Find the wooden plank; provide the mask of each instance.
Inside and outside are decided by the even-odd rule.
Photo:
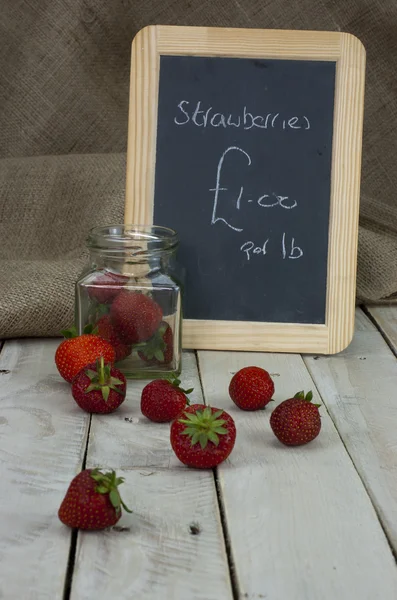
[[[317,392],[300,356],[292,355],[199,352],[199,361],[204,393],[213,406],[227,409],[236,420],[237,430],[236,446],[228,461],[219,467],[219,480],[241,598],[261,598],[305,600],[343,600],[380,598],[391,600],[397,598],[397,574],[393,557],[371,502],[326,410],[322,407],[322,430],[318,438],[308,445],[296,448],[287,448],[276,440],[268,423],[273,404],[264,411],[250,413],[237,410],[228,397],[228,385],[233,372],[250,364],[261,366],[274,373],[276,404],[301,389]]]
[[[173,455],[169,442],[169,424],[153,424],[140,414],[140,393],[146,382],[129,381],[127,399],[118,412],[105,417],[93,416],[87,458],[87,466],[113,467],[124,476],[123,497],[134,511],[133,515],[124,514],[119,524],[122,530],[86,534],[79,533],[71,600],[94,598],[104,600],[113,597],[118,599],[151,600],[232,600],[231,584],[219,514],[213,471],[200,471],[187,469]],[[192,352],[184,355],[183,381],[185,385],[195,387],[192,400],[202,402],[202,397],[195,356]],[[201,532],[194,536],[189,528],[192,523],[198,523]]]
[[[370,306],[366,307],[371,317],[375,320],[377,325],[387,340],[393,350],[397,355],[397,305],[382,305],[378,306]]]
[[[1,509],[0,530],[0,598],[36,598],[52,600],[62,598],[72,532],[60,523],[57,516],[58,509],[70,480],[81,468],[88,429],[89,417],[77,407],[70,394],[70,386],[58,376],[54,361],[54,354],[59,341],[51,340],[6,341],[0,356],[0,505]]]
[[[397,455],[396,434],[397,412],[396,394],[397,382],[397,361],[381,335],[362,311],[357,311],[356,332],[352,344],[342,353],[333,357],[306,357],[305,362],[315,382],[327,405],[328,410],[359,473],[377,510],[393,548],[397,552]],[[393,335],[392,324],[387,330]],[[382,321],[382,327],[387,327],[387,321]]]
[[[271,58],[301,60],[328,60],[337,62],[335,90],[329,231],[329,244],[327,278],[327,300],[325,324],[308,324],[202,320],[184,319],[183,347],[197,349],[336,353],[350,344],[354,329],[354,319],[362,141],[365,71],[365,48],[353,34],[337,32],[231,28],[191,27],[151,25],[140,30],[132,42],[125,211],[124,222],[153,224],[160,61],[160,55],[209,56]]]

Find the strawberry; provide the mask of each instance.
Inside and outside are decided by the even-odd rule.
[[[84,333],[79,336],[74,326],[70,329],[62,332],[67,339],[61,342],[56,351],[55,358],[55,363],[60,374],[64,379],[70,383],[80,370],[88,364],[103,356],[105,362],[113,364],[115,360],[115,351],[112,345],[107,341],[96,335],[89,333]],[[92,329],[89,325],[84,331],[89,331]]]
[[[106,314],[103,316],[96,322],[95,329],[98,335],[104,339],[110,342],[114,348],[115,352],[115,361],[117,362],[122,360],[131,354],[132,349],[130,345],[124,344],[120,339],[110,320],[110,316]]]
[[[271,400],[274,393],[274,384],[268,372],[261,368],[254,366],[250,366],[241,369],[235,373],[230,382],[229,389],[229,394],[234,403],[241,409],[249,411],[263,409]]]
[[[305,395],[303,391],[297,393],[294,397],[286,400],[276,407],[272,413],[270,419],[270,424],[273,431],[279,441],[286,445],[295,446],[306,444],[316,438],[320,432],[321,428],[321,420],[318,408],[320,405],[311,403],[313,395],[311,391]]]
[[[180,418],[174,421],[171,426],[170,440],[172,448],[181,462],[190,467],[203,468],[212,468],[224,461],[230,454],[234,446],[236,437],[236,430],[234,421],[228,413],[219,409],[198,404],[194,404],[186,408]]]
[[[170,380],[162,379],[155,380],[147,384],[142,391],[141,400],[141,411],[144,416],[155,422],[165,422],[172,421],[180,415],[189,402],[186,395],[192,392],[193,388],[186,390],[180,387],[181,380],[173,376]]]
[[[116,524],[122,515],[121,506],[128,512],[133,512],[123,503],[117,487],[124,482],[124,478],[118,478],[114,471],[104,473],[97,469],[86,469],[79,473],[71,482],[59,509],[58,514],[60,521],[69,527],[90,530],[104,529]]]
[[[110,315],[112,323],[115,328],[120,339],[126,344],[134,344],[145,341],[154,335],[162,319],[162,309],[150,297],[142,293],[123,290],[118,295],[111,306]]]
[[[142,343],[142,349],[138,351],[138,355],[142,360],[151,365],[163,365],[171,363],[173,360],[174,345],[173,344],[173,332],[169,324],[162,320],[158,329],[152,338],[151,338],[146,342]]]
[[[128,277],[122,275],[117,273],[107,272],[99,276],[87,286],[87,291],[89,296],[92,300],[96,300],[100,304],[107,304],[112,302],[112,300],[116,297],[128,280]]]
[[[102,356],[95,364],[88,365],[81,370],[75,377],[72,384],[72,394],[79,407],[90,413],[100,413],[104,414],[112,412],[118,408],[125,399],[126,391],[126,379],[122,372],[110,365],[106,365]]]

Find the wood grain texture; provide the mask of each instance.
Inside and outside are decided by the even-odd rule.
[[[1,509],[0,530],[0,598],[13,598],[58,600],[62,598],[72,532],[58,520],[57,511],[70,481],[81,468],[87,436],[89,417],[78,408],[70,394],[70,386],[59,377],[54,362],[54,354],[59,341],[51,340],[6,341],[0,356],[0,505]]]
[[[340,57],[337,62],[334,114],[334,129],[333,140],[328,266],[327,299],[327,316],[326,320],[329,330],[328,353],[332,354],[343,350],[351,341],[354,331],[354,320],[356,285],[358,226],[360,194],[365,72],[365,51],[360,41],[352,35],[340,34]]]
[[[276,404],[302,389],[308,390],[315,387],[300,356],[292,355],[198,352],[205,397],[214,406],[224,408],[235,418],[238,433],[235,447],[227,462],[219,467],[219,479],[241,598],[256,598],[310,600],[395,599],[397,594],[397,573],[394,560],[372,504],[326,410],[322,408],[322,429],[319,437],[310,444],[297,448],[288,448],[280,444],[273,435],[268,422],[273,405],[266,410],[251,413],[240,411],[229,401],[227,389],[232,374],[242,367],[252,364],[264,367],[274,374]]]
[[[132,45],[130,87],[130,105],[128,125],[127,171],[126,176],[126,198],[131,199],[125,203],[125,223],[141,225],[151,223],[149,216],[153,213],[154,183],[154,172],[153,168],[155,157],[157,126],[158,87],[159,73],[159,58],[157,46],[157,27],[147,27],[140,31],[135,38]]]
[[[162,54],[171,54],[201,56],[223,56],[253,58],[263,57],[270,58],[299,59],[304,58],[318,60],[337,60],[340,54],[340,39],[342,34],[335,32],[307,31],[293,30],[225,28],[164,26],[155,26],[157,30],[157,39],[158,51]]]
[[[157,26],[149,26],[139,32],[132,45],[129,123],[127,161],[127,184],[125,206],[125,222],[153,224],[153,216],[159,69],[160,54],[325,60],[337,61],[334,125],[333,158],[331,177],[331,213],[330,218],[326,324],[322,326],[275,323],[252,323],[184,320],[183,348],[266,351],[334,353],[340,351],[350,342],[354,326],[354,298],[356,266],[364,84],[365,52],[359,40],[350,34],[334,32]]]
[[[342,353],[334,357],[305,357],[305,361],[335,423],[342,439],[361,477],[376,508],[393,548],[397,553],[397,451],[396,434],[397,412],[396,394],[397,384],[397,361],[381,335],[370,321],[361,311],[357,311],[357,320],[356,331],[352,344]]]
[[[393,351],[397,354],[397,305],[382,305],[378,306],[369,306],[365,308],[376,322],[378,327],[384,335]]]
[[[123,499],[134,511],[133,515],[124,514],[119,524],[125,531],[111,530],[105,533],[79,534],[71,600],[90,600],[94,597],[100,600],[112,597],[122,600],[232,600],[229,572],[220,520],[214,480],[212,471],[190,470],[180,463],[173,453],[169,440],[170,424],[154,424],[140,414],[140,394],[145,382],[129,381],[127,399],[117,412],[104,416],[93,416],[87,456],[87,467],[110,466],[117,469],[124,468],[125,483],[122,487]],[[183,387],[195,387],[191,401],[202,402],[202,396],[194,352],[184,354]],[[191,535],[190,528],[191,523],[197,523],[201,531],[198,535]]]

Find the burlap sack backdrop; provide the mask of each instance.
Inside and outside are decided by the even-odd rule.
[[[43,0],[39,2],[2,0],[0,15],[0,163],[0,337],[56,335],[73,320],[73,284],[85,260],[85,239],[90,226],[123,220],[124,197],[130,51],[131,41],[138,30],[147,24],[166,24],[294,29],[336,30],[353,33],[361,39],[367,50],[367,74],[357,300],[376,301],[397,295],[397,135],[397,4],[395,0],[272,0],[187,0],[169,2],[162,0]]]

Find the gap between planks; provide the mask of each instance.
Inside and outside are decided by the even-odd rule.
[[[118,531],[91,535],[79,531],[70,599],[84,600],[88,597],[107,598],[109,591],[120,598],[152,599],[234,600],[213,472],[187,469],[175,456],[169,443],[169,424],[152,424],[140,412],[141,391],[147,381],[132,381],[127,390],[127,401],[114,413],[107,415],[93,415],[89,439],[86,468],[96,467],[113,468],[125,473],[126,487],[123,498],[133,511],[133,515],[123,514]],[[203,403],[196,356],[193,352],[185,352],[183,374],[185,387],[194,387],[190,403]],[[194,523],[201,527],[200,535],[194,535],[190,528]],[[109,573],[117,573],[117,583],[110,577]]]
[[[387,321],[387,315],[382,312],[383,324],[378,324],[373,314],[371,319],[364,310],[356,309],[356,333],[350,346],[343,352],[336,356],[321,357],[316,362],[312,356],[305,356],[304,361],[319,391],[327,403],[327,408],[341,439],[370,498],[393,555],[396,559],[397,541],[397,497],[395,484],[396,464],[395,436],[392,424],[397,416],[394,399],[394,391],[397,380],[397,364],[394,351],[397,341],[397,329],[393,338],[393,320]],[[396,321],[397,306],[389,316]],[[385,336],[383,329],[390,329]]]
[[[360,307],[364,313],[380,333],[395,356],[397,357],[397,304],[395,305],[380,305],[376,306],[370,305],[364,305]]]
[[[69,600],[71,595],[72,589],[73,577],[76,557],[78,534],[79,533],[77,529],[73,529],[71,536],[70,548],[69,553],[67,566],[66,570],[64,591],[63,594],[63,600]],[[81,467],[82,472],[86,467],[88,448],[90,436],[92,419],[92,414],[90,414],[89,417],[85,448]]]
[[[356,456],[349,451],[343,437],[343,428],[327,405],[332,400],[304,362],[309,358],[321,369],[314,357],[229,353],[199,352],[199,363],[203,388],[207,397],[212,397],[215,406],[229,410],[238,421],[241,439],[228,461],[218,468],[220,497],[226,506],[227,531],[230,535],[233,551],[232,560],[237,566],[238,589],[252,597],[272,592],[277,598],[286,596],[288,591],[296,593],[296,598],[334,597],[335,592],[342,598],[350,597],[354,590],[364,598],[380,584],[365,553],[365,547],[370,543],[378,547],[379,569],[384,570],[384,597],[393,598],[396,591],[395,564],[383,526],[359,469],[355,463]],[[322,446],[321,452],[305,448],[285,452],[281,447],[275,457],[275,444],[270,442],[267,427],[260,427],[260,423],[267,420],[270,413],[253,415],[235,410],[227,396],[227,377],[222,371],[249,365],[251,361],[270,370],[284,370],[285,375],[278,386],[278,400],[309,385],[321,398],[325,411],[323,415],[323,432],[313,446]],[[292,519],[296,534],[280,547],[280,531],[284,525],[275,523],[265,515],[270,506],[262,505],[262,515],[249,495],[255,491],[258,498],[274,503],[273,521]],[[298,533],[302,527],[299,519],[307,517],[305,502],[317,504],[312,517],[317,522],[319,533],[305,532],[302,538]],[[256,543],[250,541],[248,528],[253,525],[249,520],[250,512],[264,523],[251,532]],[[263,563],[257,565],[256,550],[260,541],[267,557],[263,557]],[[271,563],[277,553],[286,554],[283,568],[278,566],[281,555],[271,570]],[[318,545],[318,557],[311,556],[314,548],[308,548],[305,539],[311,537],[314,546]],[[292,497],[298,504],[286,510],[284,495]],[[351,572],[347,568],[348,556],[356,556]],[[365,585],[358,575],[358,566],[366,572]],[[299,554],[307,566],[301,571],[298,562]],[[338,548],[341,539],[345,539],[346,550]],[[313,583],[306,581],[312,569]],[[311,499],[310,490],[303,491],[307,484],[316,500]],[[289,578],[281,573],[282,569],[289,572]],[[245,486],[240,482],[243,476],[244,468]],[[277,497],[277,488],[284,494]],[[291,579],[294,585],[287,591]],[[295,464],[299,455],[299,469]],[[325,494],[327,502],[320,501]],[[246,520],[243,528],[240,519]],[[323,587],[328,579],[329,587]],[[350,528],[353,535],[347,533]]]
[[[220,484],[219,486],[218,469],[217,467],[213,469],[214,483],[216,491],[216,495],[221,524],[225,545],[227,559],[229,570],[231,586],[233,596],[233,600],[239,600],[241,594],[239,587],[233,555],[230,534],[228,527],[225,509]],[[203,386],[203,382],[198,353],[198,351],[195,351],[195,355],[198,374],[203,400],[207,406],[207,401],[205,391]]]
[[[55,366],[54,357],[57,341],[47,339],[25,339],[21,340],[7,340],[4,344],[0,356],[0,426],[0,471],[3,484],[0,494],[1,515],[0,522],[0,597],[6,588],[9,597],[22,597],[28,589],[31,595],[46,598],[62,598],[71,539],[71,531],[61,524],[57,516],[60,501],[70,480],[81,469],[83,450],[86,446],[88,417],[70,401],[70,386],[60,378]],[[45,573],[40,567],[44,562],[47,566]]]

